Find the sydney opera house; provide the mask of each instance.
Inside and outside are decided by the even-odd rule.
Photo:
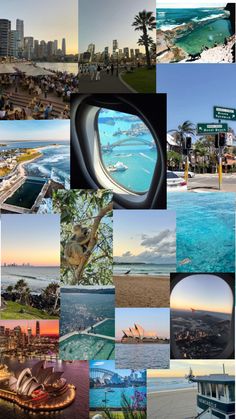
[[[167,339],[162,339],[158,338],[157,333],[154,331],[148,331],[146,330],[141,326],[137,324],[134,324],[134,327],[130,327],[126,329],[122,330],[123,334],[123,336],[121,340],[122,343],[166,343],[170,341]]]
[[[11,374],[6,381],[5,384],[0,386],[0,397],[18,404],[19,405],[24,408],[37,411],[43,411],[60,410],[70,405],[75,400],[75,388],[72,384],[67,384],[66,379],[62,377],[64,371],[54,371],[54,367],[46,367],[45,361],[39,361],[31,368],[24,368],[14,374]]]

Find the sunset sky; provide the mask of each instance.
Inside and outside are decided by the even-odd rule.
[[[233,297],[231,289],[225,281],[216,275],[210,274],[199,274],[197,275],[190,275],[181,280],[174,288],[171,293],[170,303],[171,309],[188,309],[193,308],[198,310],[202,310],[225,313],[232,313]]]
[[[69,141],[70,137],[70,120],[60,120],[31,120],[23,121],[25,120],[15,121],[1,121],[1,142],[8,141],[25,141],[29,140],[34,141]]]
[[[221,374],[223,373],[223,363],[225,367],[225,372],[230,375],[235,373],[234,365],[234,361],[228,360],[221,361],[217,360],[170,360],[170,369],[160,370],[147,370],[148,378],[157,377],[163,378],[174,377],[180,377],[184,378],[189,372],[190,367],[192,368],[194,375]]]
[[[60,219],[58,215],[54,214],[41,215],[37,214],[31,215],[2,215],[1,232],[2,251],[1,252],[1,265],[14,263],[18,264],[29,263],[34,266],[60,266]]]
[[[176,237],[175,233],[176,223],[176,216],[174,211],[149,210],[147,215],[145,210],[124,210],[122,211],[115,211],[113,216],[114,224],[114,236],[113,240],[114,258],[116,262],[133,263],[137,262],[154,263],[175,263],[176,251]]]
[[[27,329],[30,328],[32,329],[32,334],[35,335],[36,325],[36,320],[8,320],[4,321],[0,320],[0,326],[5,326],[5,328],[13,329],[18,326],[20,326],[22,330],[22,332],[27,333]],[[43,335],[59,335],[59,320],[40,320],[40,334]]]
[[[39,3],[38,0],[10,0],[3,0],[1,3],[1,18],[9,19],[12,23],[12,29],[15,29],[16,19],[24,20],[24,37],[31,36],[38,40],[51,41],[58,40],[58,48],[61,48],[62,38],[66,38],[67,50],[67,54],[78,54],[78,0],[70,0],[66,1],[62,0],[41,0]]]

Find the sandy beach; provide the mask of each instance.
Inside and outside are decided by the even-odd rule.
[[[116,307],[169,307],[169,303],[170,287],[169,288],[170,281],[168,276],[135,276],[127,275],[125,276],[114,276],[113,279],[115,287],[116,295]]]
[[[147,417],[150,419],[168,419],[172,418],[177,419],[193,419],[197,415],[196,402],[197,389],[179,389],[179,390],[156,392],[150,393],[147,398],[148,402],[148,406]]]

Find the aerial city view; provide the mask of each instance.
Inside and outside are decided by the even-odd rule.
[[[156,57],[155,32],[156,28],[155,7],[155,0],[149,1],[147,9],[145,9],[146,5],[142,0],[132,0],[128,2],[122,0],[118,3],[114,0],[107,2],[107,0],[97,0],[97,10],[95,14],[91,14],[92,1],[80,0],[79,7],[79,93],[125,93],[134,92],[155,93],[155,72]],[[88,20],[91,23],[87,25]]]
[[[70,9],[66,7],[62,0],[51,0],[45,15],[40,9],[35,13],[38,4],[36,0],[30,1],[26,0],[20,5],[17,0],[13,0],[10,5],[7,1],[3,2],[1,9],[0,24],[0,120],[52,119],[57,118],[70,119],[70,94],[78,91],[78,65],[77,26],[77,0],[72,0]],[[43,19],[44,25],[39,24]]]
[[[1,253],[1,302],[0,315],[2,320],[31,319],[49,319],[58,318],[60,309],[60,290],[59,281],[60,277],[59,218],[57,214],[49,214],[46,219],[44,215],[1,215],[1,238],[2,242]]]
[[[59,341],[60,355],[60,359],[71,360],[90,360],[95,359],[99,360],[110,359],[114,359],[115,345],[115,294],[114,287],[75,287],[71,286],[61,288],[61,305],[60,328],[60,337]]]
[[[51,121],[48,123],[44,121],[31,121],[25,122],[5,121],[1,123],[0,166],[0,203],[1,213],[8,214],[14,214],[47,213],[52,211],[52,190],[69,188],[70,180],[69,145],[69,133],[70,127],[68,121]]]
[[[223,359],[232,358],[234,351],[234,320],[233,316],[234,296],[234,276],[229,274],[221,274],[217,275],[211,274],[185,274],[178,276],[180,274],[171,274],[171,293],[170,297],[171,319],[171,357],[177,359],[187,358],[192,359]],[[209,295],[212,295],[209,302]]]
[[[218,5],[204,3],[204,5],[199,2],[198,8],[195,4],[192,5],[187,3],[185,8],[182,6],[174,7],[173,3],[170,4],[166,3],[157,3],[157,63],[172,63],[176,62],[187,63],[235,63],[235,3],[218,2]]]
[[[146,370],[116,369],[114,361],[104,361],[100,362],[96,361],[90,361],[89,365],[90,385],[89,397],[90,399],[90,417],[94,417],[95,413],[115,414],[122,418],[121,413],[128,413],[134,417],[137,413],[140,417],[144,418],[146,414]]]

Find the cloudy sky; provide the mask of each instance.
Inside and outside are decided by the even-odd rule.
[[[176,234],[175,230],[176,226],[175,215],[174,211],[149,210],[147,218],[146,211],[136,210],[116,211],[114,214],[114,236],[113,240],[114,258],[115,262],[130,263],[154,263],[158,264],[175,263],[176,247]]]

